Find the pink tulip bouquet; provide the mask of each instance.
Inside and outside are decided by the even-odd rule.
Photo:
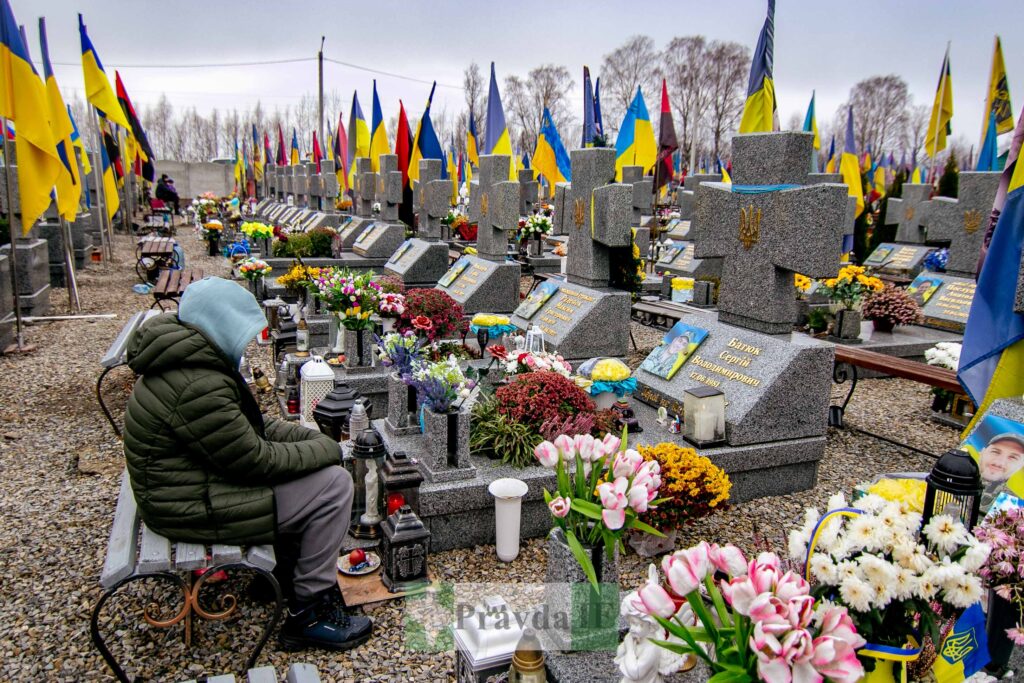
[[[630,632],[620,646],[617,660],[625,681],[636,680],[640,664],[656,659],[645,655],[644,649],[652,644],[677,655],[694,655],[705,661],[715,680],[739,683],[761,680],[771,683],[790,683],[794,681],[832,681],[836,683],[852,683],[864,677],[864,670],[855,651],[865,644],[844,607],[814,600],[809,583],[792,571],[784,571],[775,553],[764,553],[749,561],[738,547],[703,543],[664,557],[661,567],[673,592],[687,598],[680,608],[664,586],[652,564],[647,584],[624,598],[621,609],[624,616],[644,615],[660,627],[660,631],[635,627],[636,619],[630,619]],[[673,661],[662,657],[660,674],[667,675],[664,665]],[[715,571],[727,577],[715,584]]]
[[[639,520],[639,515],[658,503],[657,494],[661,484],[660,467],[657,461],[645,461],[637,451],[626,447],[626,430],[621,438],[608,434],[601,440],[588,434],[573,436],[562,434],[552,441],[544,441],[535,448],[535,456],[542,465],[555,470],[558,488],[555,495],[545,490],[545,499],[553,515],[555,524],[563,530],[567,543],[591,584],[597,587],[596,572],[583,547],[602,541],[610,557],[617,545],[622,546],[622,536],[628,528],[660,536],[664,534]]]

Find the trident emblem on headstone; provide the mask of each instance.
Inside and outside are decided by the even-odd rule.
[[[905,221],[909,221],[913,220],[915,213],[914,206],[908,206],[905,212]]]
[[[581,228],[584,224],[586,220],[586,208],[584,200],[581,198],[577,198],[574,203],[573,212],[573,222],[577,229]]]
[[[487,194],[483,194],[481,197],[480,208],[480,212],[482,216],[487,216],[488,212],[489,199]]]
[[[749,250],[752,246],[758,242],[760,238],[760,224],[762,216],[762,209],[755,209],[751,204],[749,208],[741,208],[740,214],[739,233],[739,239],[745,250]]]
[[[964,231],[968,234],[972,234],[978,230],[980,226],[982,218],[981,213],[975,210],[968,210],[964,212]]]

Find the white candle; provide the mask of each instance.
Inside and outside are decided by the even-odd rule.
[[[701,408],[694,416],[694,438],[698,441],[710,441],[714,440],[716,421],[715,416],[708,410]]]

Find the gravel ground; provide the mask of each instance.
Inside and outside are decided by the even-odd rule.
[[[7,597],[0,605],[0,678],[7,680],[112,680],[110,674],[88,638],[88,614],[101,592],[97,585],[123,462],[120,447],[98,409],[93,393],[100,357],[131,313],[149,307],[150,297],[133,294],[132,242],[122,235],[116,242],[117,257],[113,262],[92,265],[80,275],[85,313],[118,313],[117,320],[57,322],[28,327],[27,340],[38,347],[34,354],[0,357],[0,390],[5,398],[0,409],[0,511],[5,522],[0,529],[0,586]],[[780,536],[802,513],[804,505],[822,505],[829,495],[882,472],[929,469],[931,459],[852,432],[830,430],[817,488],[808,492],[750,502],[697,522],[680,531],[680,547],[704,539],[752,547],[754,526],[768,536]],[[394,601],[366,610],[376,621],[376,637],[355,652],[338,655],[315,652],[284,654],[271,641],[261,661],[284,671],[289,662],[316,663],[324,681],[453,680],[453,654],[413,652],[403,645],[403,602]],[[863,380],[847,411],[848,423],[891,434],[936,454],[956,444],[956,432],[928,420],[928,388],[900,380]],[[136,671],[161,680],[181,680],[240,668],[238,653],[255,638],[254,630],[204,637],[189,654],[180,645],[173,628],[160,658],[151,637],[120,626],[116,640],[139,638],[130,660]],[[512,564],[499,563],[491,546],[432,555],[431,570],[437,579],[465,582],[537,583],[543,575],[545,558],[542,542],[530,541]],[[204,256],[204,245],[187,232],[182,237],[189,264],[202,266],[208,274],[228,274],[226,262]],[[108,381],[108,404],[119,415],[131,386],[131,373],[119,369]],[[632,554],[622,559],[624,588],[641,583],[646,562]],[[652,348],[662,333],[634,325],[633,333],[642,350]],[[52,291],[55,313],[68,311],[65,290]],[[644,353],[630,357],[635,367]]]

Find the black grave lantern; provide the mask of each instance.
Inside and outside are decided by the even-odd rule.
[[[405,451],[397,451],[389,454],[382,469],[381,480],[386,516],[389,516],[402,507],[407,506],[418,514],[420,510],[419,497],[419,489],[424,479],[415,460],[409,457]]]
[[[349,419],[353,406],[361,397],[360,393],[344,383],[339,384],[321,400],[313,411],[313,418],[322,433],[329,436],[336,441],[341,442],[348,438],[348,427]],[[367,405],[368,413],[372,406]]]
[[[430,583],[427,577],[427,558],[429,551],[430,532],[426,529],[419,517],[407,505],[400,508],[381,524],[382,536],[380,547],[383,566],[382,581],[391,593],[406,592],[424,587]]]
[[[353,477],[356,498],[352,509],[362,508],[363,512],[351,525],[350,532],[354,538],[373,540],[379,538],[379,526],[382,520],[380,500],[382,491],[380,484],[379,470],[388,452],[378,432],[374,429],[370,428],[353,435],[352,455],[355,465]]]
[[[957,515],[969,531],[973,528],[978,518],[984,487],[977,462],[965,451],[954,448],[940,457],[926,479],[927,484],[922,519],[922,529],[934,515],[944,513],[951,506],[950,514]]]

